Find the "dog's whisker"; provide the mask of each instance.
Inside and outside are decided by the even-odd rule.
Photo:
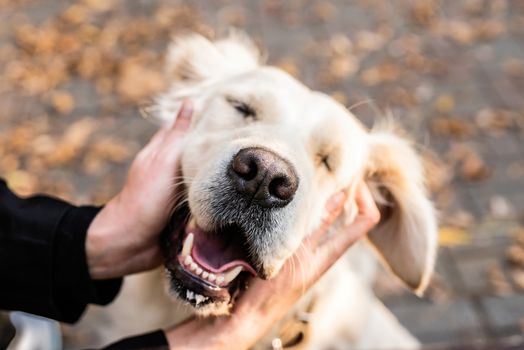
[[[366,99],[356,102],[347,108],[350,112],[354,109],[355,109],[363,105],[370,105],[375,102],[372,100],[374,99],[369,98],[367,99]]]
[[[174,215],[175,212],[182,207],[187,203],[188,203],[188,199],[186,198],[181,201],[178,201],[176,205],[174,205],[170,212],[170,216]]]

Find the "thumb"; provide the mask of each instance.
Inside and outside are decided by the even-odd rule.
[[[194,109],[192,101],[187,98],[183,100],[181,107],[173,124],[169,129],[167,137],[171,139],[174,138],[179,138],[180,134],[184,134],[189,128],[191,124],[191,121]]]

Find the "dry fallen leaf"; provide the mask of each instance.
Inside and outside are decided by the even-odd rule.
[[[524,178],[524,162],[517,161],[510,164],[507,169],[507,175],[510,177],[515,179]]]
[[[513,206],[508,199],[504,197],[499,195],[494,195],[496,196],[491,197],[489,203],[490,213],[494,218],[501,219],[507,219],[514,216],[515,210]]]
[[[467,229],[471,227],[475,222],[475,217],[471,213],[464,210],[456,210],[451,213],[445,216],[442,220],[445,224],[458,228],[463,229]]]
[[[95,158],[104,159],[117,163],[121,163],[127,160],[131,157],[132,153],[130,147],[123,142],[115,138],[109,137],[104,137],[93,142],[90,150]]]
[[[217,14],[217,17],[220,18],[221,23],[224,23],[230,26],[238,28],[245,27],[246,21],[246,14],[243,7],[239,6],[232,5],[228,6],[224,6]]]
[[[501,267],[498,264],[490,266],[487,270],[488,284],[492,292],[496,295],[507,295],[512,293],[512,288],[508,280],[507,280]]]
[[[9,172],[4,175],[7,183],[10,189],[11,189],[16,193],[21,196],[26,196],[30,195],[34,193],[37,187],[38,183],[36,176],[30,173],[23,170],[14,170],[16,171]]]
[[[132,101],[137,103],[162,91],[165,87],[165,83],[163,75],[157,70],[152,69],[132,60],[127,60],[122,65],[121,70],[121,74],[117,83],[117,91],[124,100]]]
[[[515,58],[511,58],[513,59],[506,60],[503,64],[502,68],[505,73],[510,76],[517,78],[524,78],[524,62],[521,60]]]
[[[416,1],[411,3],[411,10],[410,8],[411,15],[415,22],[421,25],[428,26],[434,22],[438,7],[434,0],[424,0],[422,1]]]
[[[8,154],[4,155],[0,155],[0,173],[5,173],[12,172],[16,170],[20,167],[20,160],[18,156],[14,154]]]
[[[366,51],[376,51],[380,49],[384,46],[385,42],[385,38],[380,34],[375,32],[367,31],[359,31],[356,36],[356,45],[359,50]]]
[[[471,236],[468,231],[459,228],[451,227],[439,227],[439,245],[444,246],[453,246],[466,244],[471,242]]]
[[[443,188],[448,186],[450,182],[452,177],[452,173],[448,165],[439,157],[435,153],[431,152],[424,152],[422,160],[426,176],[426,182],[427,186],[432,193],[440,192]]]
[[[394,81],[398,79],[400,75],[400,67],[392,63],[386,63],[381,65],[364,70],[361,74],[361,80],[364,84],[370,86],[374,86],[386,82],[390,82]]]
[[[478,181],[486,179],[490,175],[490,171],[488,167],[480,155],[471,149],[468,149],[459,159],[459,172],[462,178],[466,180],[473,181]]]
[[[443,94],[445,95],[441,95],[436,99],[435,104],[435,108],[438,112],[443,113],[448,113],[452,111],[454,109],[455,103],[453,96],[452,96],[448,94]]]
[[[339,33],[334,35],[330,38],[329,44],[331,49],[335,55],[345,55],[351,53],[353,50],[353,45],[350,39],[344,34]]]
[[[439,117],[431,119],[430,126],[433,133],[440,136],[448,136],[456,138],[465,138],[471,136],[475,133],[474,125],[467,121],[456,117]]]
[[[300,72],[299,68],[294,60],[288,57],[283,57],[285,58],[282,58],[276,62],[275,61],[275,66],[276,66],[283,70],[292,76],[296,78],[299,78],[300,74]]]
[[[520,269],[513,269],[510,271],[510,275],[512,280],[515,285],[519,290],[524,291],[524,270]]]
[[[331,61],[328,69],[330,76],[337,80],[343,80],[348,78],[354,74],[358,70],[359,66],[358,61],[353,55],[341,55],[334,57]]]
[[[69,114],[74,108],[75,104],[73,96],[69,93],[65,91],[56,91],[52,93],[50,98],[52,107],[60,114]]]
[[[329,2],[327,1],[322,1],[321,2],[317,2],[314,6],[313,11],[315,18],[322,21],[326,21],[330,19],[334,16],[337,10],[335,6]]]
[[[472,44],[476,40],[476,36],[475,29],[471,23],[465,21],[457,20],[449,20],[445,19],[439,22],[439,29],[443,35],[449,37],[459,43],[464,44]]]
[[[524,268],[524,247],[521,246],[516,244],[513,244],[507,249],[506,254],[506,258],[508,262],[517,267]]]
[[[88,8],[95,11],[105,12],[110,10],[115,6],[116,2],[115,0],[82,0],[82,3]]]
[[[506,110],[485,108],[476,113],[475,121],[479,128],[488,134],[499,135],[505,132],[515,126],[517,120],[523,117],[515,112]]]
[[[85,146],[89,138],[98,127],[98,122],[97,122],[91,118],[84,118],[70,125],[66,130],[60,140],[48,154],[45,155],[45,163],[51,166],[64,165],[72,161],[78,157]]]
[[[523,247],[524,249],[524,227],[517,227],[511,231],[511,234],[515,243]]]
[[[489,19],[485,20],[477,21],[475,26],[476,34],[477,39],[484,40],[488,40],[493,39],[497,37],[506,31],[506,28],[504,23],[496,19]]]

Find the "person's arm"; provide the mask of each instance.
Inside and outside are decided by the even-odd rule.
[[[76,207],[58,199],[44,196],[38,196],[22,199],[11,192],[4,181],[0,179],[0,309],[19,310],[67,322],[73,322],[78,319],[88,303],[106,304],[112,300],[119,291],[121,279],[93,281],[90,277],[86,261],[85,244],[87,229],[101,208],[95,207]]]

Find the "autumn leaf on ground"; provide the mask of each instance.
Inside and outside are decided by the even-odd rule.
[[[453,246],[466,244],[471,241],[471,237],[470,233],[466,230],[458,228],[452,227],[439,227],[439,245],[444,246]]]

